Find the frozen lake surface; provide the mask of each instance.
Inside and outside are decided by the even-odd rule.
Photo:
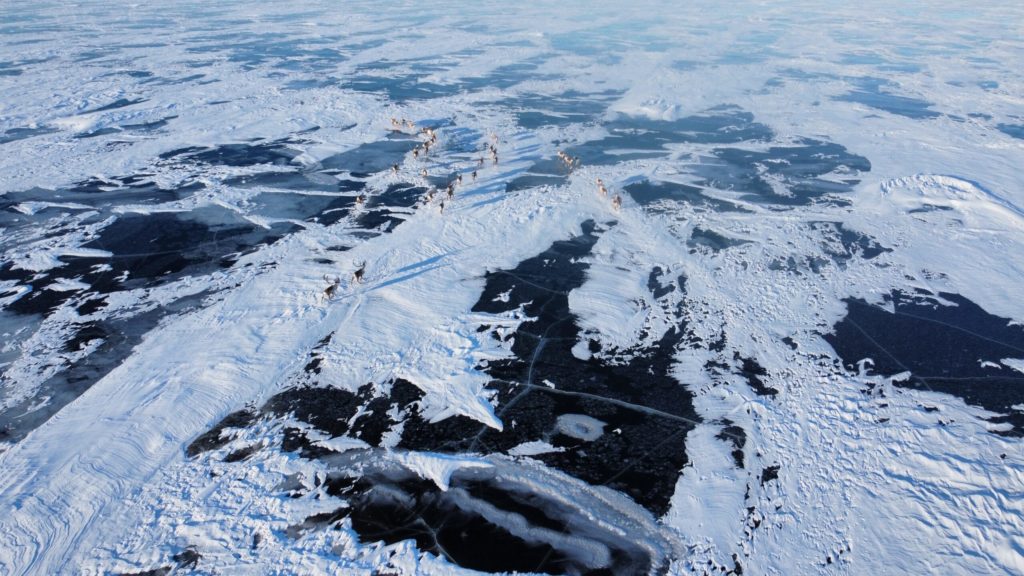
[[[0,24],[0,383],[0,574],[477,574],[963,574],[1024,572],[1024,175],[1024,9],[1006,1],[968,8],[951,2],[683,5],[643,0],[631,3],[290,3],[7,3]]]

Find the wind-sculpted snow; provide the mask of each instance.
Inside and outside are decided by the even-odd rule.
[[[0,574],[464,574],[508,572],[562,574],[963,574],[1024,572],[1022,427],[1024,199],[1019,7],[1007,2],[971,7],[939,2],[843,6],[812,3],[670,5],[660,1],[499,4],[457,1],[415,4],[345,3],[10,4],[0,27],[0,410]]]

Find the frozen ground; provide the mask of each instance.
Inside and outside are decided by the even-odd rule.
[[[7,574],[454,574],[518,572],[585,574],[815,574],[1024,573],[1024,309],[1020,297],[1024,249],[1024,10],[1008,2],[968,7],[950,2],[691,5],[644,2],[555,3],[324,3],[4,4],[0,28],[0,460],[0,572]],[[570,171],[557,153],[579,158]]]

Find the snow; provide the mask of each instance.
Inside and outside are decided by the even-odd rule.
[[[443,492],[448,490],[452,474],[460,469],[473,468],[489,468],[492,464],[477,458],[454,457],[450,455],[424,452],[407,452],[396,456],[395,460],[422,477],[432,480]]]
[[[509,450],[509,454],[513,456],[530,456],[562,451],[562,449],[556,447],[547,442],[539,441],[530,441],[519,445]]]
[[[564,414],[558,417],[557,428],[559,432],[573,438],[586,441],[593,441],[599,438],[603,434],[606,423],[583,414]]]
[[[1000,360],[1000,363],[1017,371],[1024,373],[1024,359],[1017,359],[1005,358]]]
[[[305,167],[386,136],[390,116],[452,120],[431,173],[470,169],[477,152],[444,148],[459,131],[500,137],[501,163],[484,167],[439,214],[437,204],[408,211],[408,220],[390,234],[360,239],[350,219],[328,227],[299,221],[303,228],[221,270],[103,295],[107,308],[84,317],[67,304],[46,318],[0,319],[0,408],[48,405],[40,393],[47,379],[96,351],[99,340],[70,353],[63,345],[82,321],[123,318],[209,292],[201,307],[164,319],[111,371],[0,457],[0,572],[8,574],[108,573],[152,568],[186,544],[203,553],[202,570],[224,573],[471,573],[403,542],[387,546],[361,542],[350,525],[286,537],[287,529],[338,503],[275,497],[274,488],[292,477],[311,487],[337,466],[267,449],[235,466],[210,457],[186,461],[182,448],[241,405],[262,403],[302,368],[307,352],[332,333],[322,376],[343,389],[406,378],[424,393],[420,408],[430,423],[461,416],[503,431],[481,362],[508,357],[511,343],[496,344],[476,331],[482,322],[504,330],[525,319],[519,314],[483,319],[471,312],[489,270],[506,269],[577,233],[581,220],[616,221],[588,256],[587,282],[568,297],[581,329],[611,350],[650,345],[679,321],[652,300],[646,281],[656,265],[665,283],[684,276],[687,284],[665,298],[705,346],[678,350],[674,374],[692,394],[701,421],[686,437],[687,458],[668,514],[658,519],[612,489],[586,485],[530,458],[561,450],[545,440],[522,443],[507,458],[402,451],[392,430],[383,450],[345,437],[314,439],[342,457],[402,466],[451,493],[454,474],[488,474],[578,508],[604,530],[636,541],[680,574],[707,560],[729,567],[735,554],[747,574],[1024,573],[1024,457],[1019,439],[992,434],[991,414],[949,395],[893,387],[909,373],[886,377],[843,372],[821,335],[844,315],[847,296],[876,303],[897,287],[957,293],[1013,323],[1024,322],[1020,293],[1024,248],[1024,142],[992,128],[997,122],[1019,122],[1022,89],[1019,6],[999,2],[962,12],[954,4],[850,7],[718,5],[682,10],[643,0],[624,15],[621,5],[517,5],[496,13],[476,4],[419,5],[415,11],[357,1],[343,11],[303,2],[288,5],[19,7],[21,23],[0,35],[0,62],[42,58],[18,76],[0,75],[0,136],[19,127],[45,127],[54,131],[0,144],[0,199],[34,188],[58,189],[88,179],[152,172],[152,182],[170,189],[195,176],[208,187],[186,199],[97,207],[76,202],[15,201],[8,212],[36,224],[0,234],[0,248],[12,270],[41,274],[61,269],[69,257],[107,259],[113,253],[83,246],[114,217],[221,207],[264,228],[281,219],[248,213],[246,204],[262,190],[224,185],[227,178],[257,174],[269,166],[207,166],[201,174],[154,158],[174,149],[288,137],[317,125],[321,129],[293,145]],[[742,199],[742,190],[716,189],[696,176],[717,143],[669,144],[663,157],[581,168],[560,184],[503,193],[505,185],[557,150],[607,135],[599,125],[516,127],[515,96],[615,90],[603,118],[636,116],[673,121],[725,104],[736,104],[777,133],[773,141],[734,145],[754,151],[808,137],[833,141],[872,161],[844,206],[812,204],[784,209]],[[393,76],[417,70],[417,59],[439,67],[411,83],[446,86],[538,57],[537,75],[516,86],[455,87],[433,99],[394,101],[336,83],[384,60]],[[726,213],[670,201],[642,208],[626,195],[618,213],[594,189],[600,176],[614,193],[644,179],[692,184],[745,209]],[[940,116],[921,120],[839,99],[866,77],[896,77],[893,92],[926,100]],[[868,234],[892,252],[835,265],[809,223],[825,221]],[[759,396],[737,375],[710,375],[707,363],[723,360],[705,348],[718,339],[764,366],[777,397]],[[213,38],[224,27],[286,52],[314,46],[337,47],[336,57],[318,68],[315,54],[292,60]],[[64,294],[90,288],[80,279],[61,279],[45,286],[0,284],[0,303],[7,307],[35,289]],[[689,250],[685,242],[697,226],[750,242],[724,250]],[[561,416],[563,432],[589,442],[614,431],[588,415]],[[370,188],[416,179],[421,165],[407,156],[399,170],[368,177]],[[734,466],[731,440],[719,437],[725,418],[745,430],[745,468]],[[281,430],[261,423],[223,450],[271,441]],[[570,539],[503,516],[518,534],[541,540]],[[790,257],[829,261],[819,272],[800,262],[795,274],[773,265]],[[128,66],[152,71],[165,84],[106,73]],[[600,565],[602,541],[580,538],[579,553]],[[920,70],[897,73],[855,58],[873,56]],[[111,46],[97,59],[70,61],[95,49],[99,32]],[[344,278],[336,297],[324,299],[325,277]],[[363,284],[348,283],[352,263],[367,262]],[[166,126],[146,132],[125,127],[171,117]],[[1024,359],[1003,358],[1002,365],[1024,374]],[[85,132],[115,127],[117,134],[76,139]],[[123,98],[142,102],[87,113]],[[254,532],[264,534],[265,548],[249,549]],[[578,359],[592,356],[582,341],[572,349]],[[760,481],[769,466],[779,466],[777,480]],[[768,175],[772,188],[790,194],[783,181]]]

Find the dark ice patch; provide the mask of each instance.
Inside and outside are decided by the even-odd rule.
[[[36,127],[18,127],[7,129],[0,137],[0,144],[3,144],[42,135],[54,133],[60,131],[56,128],[45,126],[38,126]]]
[[[432,82],[424,81],[430,74],[421,72],[413,73],[396,74],[388,76],[370,73],[356,74],[348,77],[343,87],[347,89],[359,92],[385,94],[389,101],[400,103],[409,101],[424,100],[454,95],[459,91],[454,85],[447,86]]]
[[[365,385],[353,392],[319,384],[315,349],[296,385],[272,397],[259,413],[304,422],[328,437],[348,436],[379,447],[387,430],[400,431],[399,449],[452,453],[506,453],[523,442],[545,440],[566,451],[531,457],[593,484],[620,490],[658,515],[666,511],[681,469],[686,463],[685,436],[698,419],[686,389],[670,376],[675,350],[683,335],[683,326],[670,330],[651,348],[606,351],[607,359],[576,360],[570,350],[582,335],[568,304],[568,293],[585,282],[587,266],[585,260],[599,237],[597,224],[587,221],[578,236],[554,243],[550,248],[512,269],[490,272],[474,313],[501,313],[523,306],[528,319],[514,332],[513,358],[479,367],[494,379],[489,386],[497,393],[497,413],[506,426],[502,433],[460,415],[431,424],[421,411],[422,391],[403,379],[382,385]],[[330,529],[347,518],[363,542],[415,540],[418,548],[470,569],[500,572],[512,570],[588,574],[647,573],[654,569],[645,549],[595,523],[588,515],[549,499],[528,485],[495,478],[491,470],[457,470],[447,492],[405,470],[374,471],[363,466],[341,467],[324,481],[328,494],[346,500],[343,507],[312,516],[287,531],[295,538],[311,530]],[[319,443],[297,425],[284,429],[282,449],[329,462],[351,457]],[[683,279],[664,282],[664,271],[653,270],[650,284],[658,299],[685,288]],[[584,416],[604,424],[583,434],[566,435],[562,420]],[[579,543],[590,541],[610,551],[607,560],[581,556]],[[220,426],[203,436],[222,448],[228,426]],[[495,519],[514,515],[525,520],[521,525]],[[401,202],[402,186],[385,205]],[[495,295],[509,291],[508,302],[495,302]],[[553,389],[541,384],[545,379],[557,383]]]
[[[835,324],[833,333],[824,336],[849,370],[855,370],[860,359],[871,358],[873,372],[887,376],[909,371],[912,377],[893,383],[897,386],[955,395],[968,403],[1004,415],[993,418],[991,422],[1011,424],[1012,428],[1003,434],[1014,436],[1024,436],[1024,412],[1013,407],[1024,403],[1024,375],[999,362],[1006,358],[1024,358],[1024,327],[989,313],[963,296],[947,293],[932,294],[921,290],[914,294],[896,290],[885,297],[886,303],[894,308],[893,312],[854,298],[846,299],[847,316]]]
[[[272,218],[299,220],[309,222],[314,222],[327,226],[337,222],[348,215],[356,202],[355,196],[318,195],[282,192],[263,192],[249,200],[249,213]]]
[[[545,186],[559,186],[567,183],[570,172],[569,168],[559,159],[555,157],[547,157],[537,161],[521,175],[506,183],[506,192],[513,192],[519,190],[535,188]]]
[[[646,206],[661,200],[668,200],[685,203],[717,212],[738,211],[747,211],[746,209],[732,202],[718,199],[703,194],[701,188],[680,183],[665,181],[651,181],[646,179],[626,185],[623,189],[636,201],[641,205]]]
[[[369,198],[366,203],[365,210],[357,215],[354,221],[356,226],[368,230],[380,230],[384,232],[390,232],[407,219],[413,208],[427,190],[423,188],[405,183],[398,183],[389,186],[386,190]]]
[[[768,375],[768,371],[753,358],[742,356],[739,352],[735,352],[733,358],[734,360],[739,362],[738,374],[742,376],[758,396],[774,396],[778,394],[778,390],[765,384],[763,378]]]
[[[830,261],[824,258],[813,256],[795,256],[789,255],[785,259],[777,258],[768,263],[768,269],[776,271],[784,271],[799,276],[809,272],[813,274],[820,274],[830,265]]]
[[[19,441],[71,402],[124,361],[146,333],[156,327],[161,320],[171,315],[182,314],[197,307],[209,293],[200,293],[127,317],[91,320],[71,325],[72,335],[64,344],[65,350],[71,351],[78,350],[89,343],[98,343],[98,347],[88,355],[73,363],[68,362],[56,373],[41,384],[36,394],[0,413],[0,430],[7,430],[1,440],[11,442]],[[46,402],[40,404],[40,398],[47,398]],[[0,376],[0,385],[4,378]]]
[[[531,130],[547,126],[566,126],[572,124],[596,121],[606,110],[611,100],[620,95],[620,91],[607,91],[591,94],[571,90],[556,94],[541,94],[535,93],[525,94],[498,101],[498,105],[515,110],[517,122],[523,128]]]
[[[346,435],[352,426],[352,419],[360,408],[374,397],[372,385],[364,385],[355,394],[341,388],[301,386],[284,391],[271,398],[263,408],[264,412],[279,416],[289,415],[297,419],[310,424],[333,438]],[[373,417],[373,414],[364,414],[363,417]]]
[[[805,205],[820,201],[843,203],[836,195],[849,193],[859,181],[859,174],[870,171],[872,165],[865,157],[851,153],[840,144],[804,138],[791,145],[771,147],[764,151],[747,150],[736,148],[719,148],[714,151],[714,157],[687,167],[690,171],[704,178],[704,184],[711,187],[741,192],[743,200],[784,206]],[[783,185],[785,191],[778,190],[772,183]]]
[[[511,192],[548,186],[553,187],[565,184],[568,180],[567,176],[540,175],[534,174],[528,172],[525,174],[517,177],[506,184],[505,192]]]
[[[896,94],[891,91],[898,86],[888,81],[869,77],[855,79],[854,84],[858,87],[844,95],[833,97],[833,100],[857,103],[893,114],[915,119],[931,119],[939,117],[939,113],[931,109],[932,104],[924,100]]]
[[[482,370],[495,379],[491,386],[498,391],[497,415],[506,425],[501,432],[468,420],[452,418],[436,424],[428,424],[416,414],[407,419],[401,445],[410,449],[455,452],[467,451],[506,452],[524,442],[544,440],[566,451],[536,455],[536,459],[594,485],[605,485],[624,493],[659,516],[666,511],[680,470],[687,462],[684,445],[685,436],[698,420],[688,391],[670,375],[675,351],[684,335],[683,326],[672,328],[650,348],[616,351],[609,360],[577,360],[571,351],[580,337],[580,329],[568,306],[568,292],[584,284],[588,265],[581,260],[597,241],[596,224],[585,222],[581,236],[555,243],[546,251],[522,262],[514,269],[489,273],[483,293],[472,311],[498,314],[522,307],[529,318],[513,332],[512,359],[489,362]],[[605,423],[606,432],[588,441],[560,433],[559,419],[567,415],[583,415]],[[496,297],[508,292],[507,303]]]
[[[203,79],[207,75],[200,73],[196,73],[178,77],[153,77],[142,82],[154,85],[177,85],[192,82]]]
[[[329,174],[320,172],[289,171],[270,171],[231,177],[223,180],[224,185],[243,188],[252,188],[256,187],[301,192],[357,192],[363,190],[366,186],[365,182],[347,179],[343,180]]]
[[[289,140],[278,140],[269,142],[225,144],[210,148],[202,147],[191,147],[174,150],[160,154],[160,158],[164,160],[174,159],[221,166],[244,167],[265,164],[270,164],[283,166],[290,165],[293,159],[299,155],[299,151],[291,147]]]
[[[314,37],[308,35],[294,36],[279,32],[265,32],[257,34],[245,33],[223,33],[194,35],[186,49],[187,53],[200,54],[225,54],[228,61],[239,64],[243,70],[254,70],[265,65],[275,68],[295,72],[316,72],[331,69],[347,59],[348,49],[338,41],[344,38],[327,35]]]
[[[38,226],[55,212],[65,212],[76,210],[63,207],[46,207],[31,216],[20,213],[14,209],[17,204],[27,202],[36,202],[78,204],[107,213],[114,207],[124,204],[156,204],[180,200],[191,196],[206,187],[201,181],[187,181],[171,188],[165,188],[149,180],[150,174],[138,174],[129,176],[102,178],[96,177],[54,190],[39,188],[10,192],[0,197],[0,226],[11,230],[30,225]]]
[[[501,65],[486,73],[468,77],[455,77],[453,71],[459,63],[456,59],[428,61],[405,60],[393,61],[380,61],[360,66],[351,76],[347,77],[343,87],[354,91],[386,95],[391,102],[404,102],[453,96],[462,93],[470,93],[488,89],[507,89],[527,79],[539,80],[552,79],[558,77],[550,74],[537,74],[536,70],[547,57],[542,55],[527,60]],[[427,79],[439,75],[447,80],[443,83]]]
[[[732,238],[727,237],[713,230],[702,228],[698,226],[692,230],[690,238],[687,241],[687,246],[694,249],[701,247],[707,248],[715,252],[750,243],[750,241]]]
[[[665,273],[663,269],[659,266],[655,266],[650,273],[648,277],[647,286],[655,299],[659,299],[671,293],[676,289],[676,285],[671,282],[667,284],[662,284],[661,279]]]
[[[648,30],[658,26],[657,17],[639,18],[633,13],[630,18],[603,25],[586,27],[566,32],[551,34],[546,38],[554,49],[580,55],[604,65],[611,65],[621,62],[622,54],[632,52],[639,46],[650,52],[664,52],[673,47],[673,42]]]
[[[744,469],[744,449],[746,442],[746,433],[745,429],[737,425],[732,420],[725,418],[723,421],[724,426],[716,438],[730,443],[733,447],[731,455],[737,468]]]
[[[710,109],[702,113],[671,121],[653,120],[645,117],[623,116],[604,124],[609,134],[602,139],[583,143],[569,148],[566,153],[580,158],[584,165],[613,165],[624,161],[668,156],[667,145],[684,143],[717,144],[736,143],[746,141],[768,141],[772,136],[772,131],[765,125],[754,121],[753,115],[735,106],[725,105]]]
[[[195,439],[186,447],[186,455],[191,458],[208,451],[218,449],[228,444],[233,438],[230,429],[243,429],[252,425],[257,419],[257,413],[251,410],[243,409],[231,413],[226,416],[212,428]]]
[[[582,335],[568,304],[568,293],[585,282],[587,265],[583,260],[598,239],[597,225],[587,221],[580,236],[556,242],[547,250],[512,269],[488,273],[485,288],[473,312],[502,313],[522,306],[531,320],[522,323],[513,334],[512,359],[494,361],[480,368],[494,379],[489,386],[497,392],[497,415],[506,425],[502,432],[460,415],[431,424],[421,413],[419,403],[423,393],[410,383],[398,380],[385,390],[366,385],[354,393],[329,387],[299,385],[272,398],[263,410],[278,416],[288,414],[331,436],[349,435],[375,445],[396,423],[389,414],[397,410],[404,414],[399,448],[447,453],[478,452],[505,453],[525,442],[545,440],[566,451],[538,455],[534,458],[592,484],[618,489],[659,516],[666,511],[680,471],[686,463],[685,436],[698,420],[689,391],[671,376],[674,354],[684,335],[683,326],[672,328],[650,348],[606,351],[607,359],[577,360],[571,350]],[[302,431],[295,429],[287,432],[284,447],[311,458],[327,457],[332,451],[310,441]],[[566,435],[561,421],[567,417],[594,419],[604,424],[592,435]],[[664,296],[684,286],[655,279],[655,290]],[[495,301],[496,295],[509,292],[508,302]],[[316,369],[302,373],[315,379]]]
[[[1011,124],[1001,123],[997,125],[997,129],[1005,134],[1018,139],[1024,139],[1024,124]]]
[[[337,169],[360,173],[369,174],[377,173],[389,169],[395,164],[401,164],[405,157],[409,153],[421,143],[417,139],[409,138],[391,138],[363,144],[353,149],[326,158],[321,161],[321,166],[325,169]]]
[[[892,250],[881,245],[871,236],[848,228],[839,222],[811,222],[810,224],[813,229],[825,236],[827,241],[823,246],[824,251],[838,263],[843,263],[856,256],[869,260]]]
[[[414,540],[418,549],[443,558],[461,567],[490,573],[522,572],[589,575],[624,574],[645,574],[651,572],[651,558],[645,549],[595,522],[584,513],[532,491],[528,486],[506,482],[482,472],[456,472],[447,491],[440,490],[434,483],[405,472],[392,471],[388,474],[379,473],[349,482],[335,481],[329,492],[346,498],[350,506],[321,516],[318,521],[337,522],[348,516],[361,541],[395,543],[405,540]],[[584,551],[594,546],[608,551],[607,557],[595,556]]]
[[[38,274],[14,269],[13,263],[0,264],[0,280],[14,280],[20,285],[33,287],[29,293],[8,305],[8,309],[19,314],[47,314],[76,295],[75,291],[47,290],[48,286],[62,280],[73,280],[85,283],[90,293],[105,294],[118,290],[157,285],[185,274],[203,274],[231,264],[240,255],[259,246],[269,244],[299,228],[292,223],[276,223],[266,228],[253,225],[233,212],[218,206],[208,206],[187,212],[120,215],[89,238],[83,247],[107,251],[112,255],[60,256],[62,265]],[[180,195],[180,190],[164,190],[147,183],[139,183],[140,190],[115,188],[113,192],[65,190],[50,194],[60,199],[82,200],[100,204],[109,194],[132,197],[134,193]],[[0,210],[0,225],[10,220],[19,227],[34,221]],[[33,197],[34,191],[12,194],[17,201]],[[50,233],[55,236],[69,233],[62,223]],[[107,218],[97,216],[95,222]]]
[[[370,197],[365,205],[369,208],[385,207],[399,209],[397,208],[411,209],[420,199],[426,191],[425,188],[407,183],[398,183],[387,186],[389,187],[383,191]]]
[[[276,223],[264,228],[252,224],[230,211],[219,207],[211,206],[180,213],[126,214],[101,230],[97,238],[83,246],[113,252],[108,264],[114,268],[114,275],[127,271],[129,279],[154,280],[181,272],[188,267],[190,272],[211,271],[222,259],[231,257],[258,245],[269,244],[295,230],[294,224]]]

